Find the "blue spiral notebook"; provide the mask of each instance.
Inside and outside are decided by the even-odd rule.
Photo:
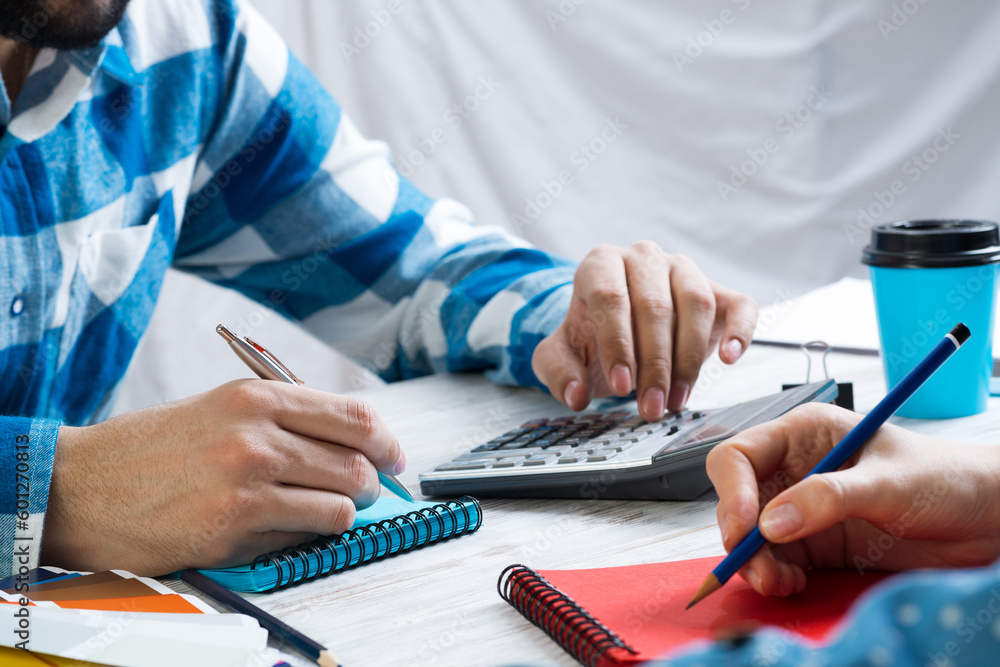
[[[381,496],[372,506],[358,512],[352,528],[340,535],[317,538],[313,541],[258,556],[252,563],[235,567],[201,570],[204,575],[231,590],[243,592],[264,592],[341,571],[345,569],[475,531],[482,524],[482,512],[478,501],[468,496],[445,502],[407,502],[392,496]]]

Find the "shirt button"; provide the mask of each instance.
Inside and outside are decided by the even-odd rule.
[[[21,315],[24,309],[24,299],[22,295],[18,295],[14,297],[11,303],[10,310],[12,316],[17,316]]]

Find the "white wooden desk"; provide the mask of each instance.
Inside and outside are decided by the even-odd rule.
[[[576,665],[562,649],[499,598],[496,587],[499,574],[508,565],[519,562],[538,569],[595,568],[724,554],[714,514],[715,496],[711,493],[694,502],[670,502],[483,499],[484,524],[477,533],[275,593],[249,596],[254,602],[332,649],[347,667],[387,665],[405,667],[485,665]],[[409,468],[401,477],[411,490],[418,490],[417,474],[533,417],[568,414],[567,409],[538,391],[495,386],[478,375],[431,377],[360,392],[390,424],[406,450]],[[746,400],[780,390],[782,382],[804,382],[805,359],[800,351],[755,346],[735,367],[725,367],[716,359],[710,361],[690,402],[691,408],[708,408]],[[856,410],[869,411],[885,392],[878,358],[833,354],[827,359],[831,375],[841,381],[854,381]],[[930,422],[900,419],[895,421],[915,430],[968,442],[988,442],[1000,432],[1000,405],[992,398],[990,412],[961,420]],[[309,665],[304,659],[288,658],[295,665]]]

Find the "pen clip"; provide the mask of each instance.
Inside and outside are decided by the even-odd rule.
[[[257,353],[273,364],[286,374],[299,385],[304,385],[304,382],[296,376],[269,351],[251,338],[244,336],[243,339],[252,346]]]
[[[225,339],[240,358],[260,377],[264,379],[277,380],[301,385],[305,383],[298,378],[272,354],[260,344],[247,337],[235,334],[220,323],[216,328],[217,333]]]

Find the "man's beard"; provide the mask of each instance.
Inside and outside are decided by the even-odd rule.
[[[95,45],[121,21],[129,0],[0,0],[0,35],[38,49],[49,48],[64,50],[76,49]]]

